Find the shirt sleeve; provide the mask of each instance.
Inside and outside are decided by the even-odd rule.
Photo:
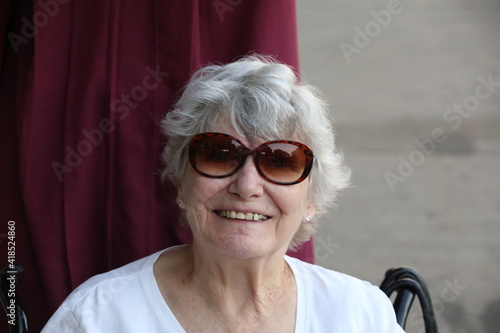
[[[83,333],[86,331],[81,327],[80,323],[75,316],[72,310],[66,307],[61,306],[54,314],[50,319],[40,333]]]

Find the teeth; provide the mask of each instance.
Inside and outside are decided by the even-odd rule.
[[[225,210],[223,211],[217,211],[218,214],[222,217],[244,220],[255,221],[264,221],[268,219],[269,219],[269,217],[261,214],[255,213],[246,213],[233,211]]]

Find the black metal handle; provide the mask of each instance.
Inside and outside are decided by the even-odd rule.
[[[427,333],[438,333],[437,325],[430,295],[426,285],[423,279],[414,269],[406,267],[394,269],[388,270],[384,279],[379,288],[390,298],[393,292],[398,292],[393,305],[395,310],[398,323],[404,330],[407,317],[415,297],[419,299],[422,309],[425,328]]]

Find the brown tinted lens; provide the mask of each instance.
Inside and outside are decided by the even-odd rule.
[[[194,149],[194,160],[196,167],[200,172],[209,176],[218,177],[223,177],[228,175],[235,171],[241,162],[243,156],[240,151],[241,144],[229,137],[223,136],[209,136],[200,140],[196,145]]]
[[[278,142],[276,143],[269,143],[262,146],[258,149],[258,166],[265,177],[272,181],[280,183],[291,183],[300,179],[303,174],[306,167],[306,155],[304,150],[296,144]]]

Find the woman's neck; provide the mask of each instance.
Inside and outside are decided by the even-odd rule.
[[[266,311],[262,308],[274,304],[275,300],[283,297],[284,291],[289,290],[291,284],[295,284],[293,273],[281,254],[277,254],[263,258],[233,258],[208,252],[204,249],[198,248],[194,243],[185,248],[187,257],[191,266],[187,271],[186,280],[191,282],[192,286],[198,289],[201,295],[212,302],[216,299],[216,304],[229,309],[242,309],[248,306],[253,306],[257,312]]]
[[[281,332],[292,332],[295,322],[296,300],[296,286],[293,273],[281,254],[272,257],[247,259],[226,258],[204,251],[191,244],[176,251],[163,254],[155,265],[154,270],[159,287],[167,303],[183,327],[193,331],[200,330],[218,332],[260,332],[264,331]]]

